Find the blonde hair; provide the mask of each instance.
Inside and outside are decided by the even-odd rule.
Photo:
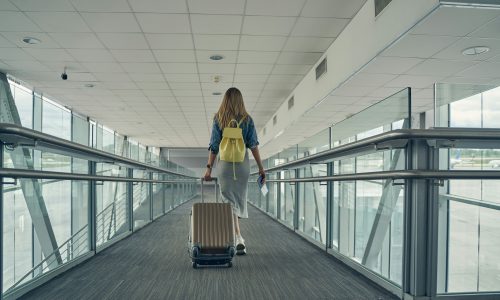
[[[219,127],[222,128],[230,126],[236,126],[236,124],[229,124],[232,119],[237,119],[235,120],[239,122],[245,120],[249,115],[246,110],[241,92],[236,87],[231,87],[225,93],[221,104],[218,111],[215,116],[215,117],[219,124]]]

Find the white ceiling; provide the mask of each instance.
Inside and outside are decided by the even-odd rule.
[[[500,10],[441,6],[402,37],[367,64],[362,70],[341,86],[334,89],[330,95],[287,128],[282,134],[264,146],[264,156],[268,156],[299,142],[336,122],[337,123],[379,101],[407,87],[412,87],[412,111],[416,113],[433,109],[433,83],[459,83],[500,85]],[[461,51],[472,46],[486,46],[491,49],[486,53],[475,56],[464,56]]]
[[[208,143],[212,117],[220,104],[221,96],[212,96],[213,92],[223,92],[233,85],[242,90],[247,108],[260,128],[266,122],[362,6],[366,0],[93,0],[1,0],[0,5],[0,69],[31,85],[57,102],[63,104],[147,145],[177,147],[205,147]],[[34,46],[21,41],[26,36],[39,38],[43,42]],[[424,65],[407,74],[414,76],[425,74],[430,69]],[[226,58],[218,62],[209,61],[209,55],[220,54]],[[408,68],[421,63],[422,59],[407,59]],[[69,80],[61,81],[60,75],[66,66]],[[457,68],[454,64],[442,66],[440,70],[448,69],[452,73]],[[220,75],[220,83],[213,83],[213,75]],[[95,84],[95,88],[84,88],[87,83]],[[387,83],[394,79],[388,71]],[[485,34],[499,34],[494,30]],[[466,67],[471,62],[462,62]]]

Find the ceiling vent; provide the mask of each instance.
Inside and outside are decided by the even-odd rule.
[[[383,10],[392,0],[374,0],[375,4],[375,16],[378,16]]]
[[[321,76],[327,72],[327,58],[325,57],[319,64],[316,68],[316,80],[318,80]]]
[[[294,103],[294,97],[292,96],[288,101],[288,109],[289,111],[292,107],[293,109]]]
[[[276,114],[273,118],[273,125],[276,125],[277,123],[277,116]]]

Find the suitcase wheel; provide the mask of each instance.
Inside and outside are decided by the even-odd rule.
[[[227,266],[229,267],[227,268],[231,268],[233,265],[233,263],[232,262],[228,262]]]
[[[192,262],[192,267],[195,269],[197,269],[198,266],[196,262]]]
[[[235,248],[231,246],[229,249],[229,253],[230,257],[234,257],[235,253],[236,253]]]
[[[197,246],[193,247],[192,248],[192,256],[196,258],[197,257],[199,256],[199,247],[195,247]]]

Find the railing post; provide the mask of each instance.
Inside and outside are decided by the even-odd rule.
[[[433,180],[419,179],[406,180],[407,189],[405,207],[405,233],[403,253],[403,292],[415,298],[424,297],[432,297],[436,295],[436,253],[437,225],[436,219],[437,215],[437,211],[433,212],[434,208],[438,205],[437,199],[433,199],[432,193],[435,189],[433,185]],[[407,168],[410,170],[427,170],[431,169],[429,147],[425,141],[415,140],[409,142],[407,150]]]
[[[89,206],[88,204],[89,210],[88,220],[89,228],[89,239],[90,251],[96,253],[96,244],[97,240],[96,233],[97,235],[96,228],[96,195],[97,197],[96,188],[96,181],[92,179],[89,183]],[[92,161],[89,161],[89,174],[95,177],[96,173],[96,163]]]
[[[127,182],[127,198],[128,210],[129,230],[131,232],[133,232],[134,228],[134,223],[133,225],[134,220],[133,215],[133,182]],[[133,169],[128,167],[127,172],[127,177],[129,178],[133,178]]]
[[[149,184],[149,221],[153,221],[154,217],[153,208],[154,203],[153,184],[151,181]],[[153,180],[153,172],[149,172],[149,174],[148,178],[151,180]]]
[[[294,202],[294,215],[293,226],[294,230],[298,230],[299,222],[299,199],[300,185],[297,181],[294,185],[295,193],[294,192],[295,197]],[[294,169],[295,177],[296,178],[300,177],[299,176],[299,169]]]
[[[163,216],[166,212],[165,198],[166,192],[166,188],[167,184],[163,183],[161,185],[162,189],[162,193],[161,191],[162,197],[162,214]],[[161,175],[161,179],[164,180],[165,180],[165,175]]]
[[[333,212],[333,198],[334,192],[333,194],[334,182],[332,181],[327,181],[326,215],[326,239],[325,243],[326,249],[332,248],[332,244],[333,234],[332,230],[333,218],[332,220]],[[334,171],[333,170],[333,162],[329,162],[331,163],[327,163],[327,176],[333,176]]]
[[[279,182],[274,183],[277,185],[276,192],[276,219],[281,220],[281,183]],[[276,173],[276,179],[281,179],[281,171],[277,172]],[[268,204],[269,206],[269,202],[268,200]],[[269,208],[268,211],[266,212],[269,212]]]

